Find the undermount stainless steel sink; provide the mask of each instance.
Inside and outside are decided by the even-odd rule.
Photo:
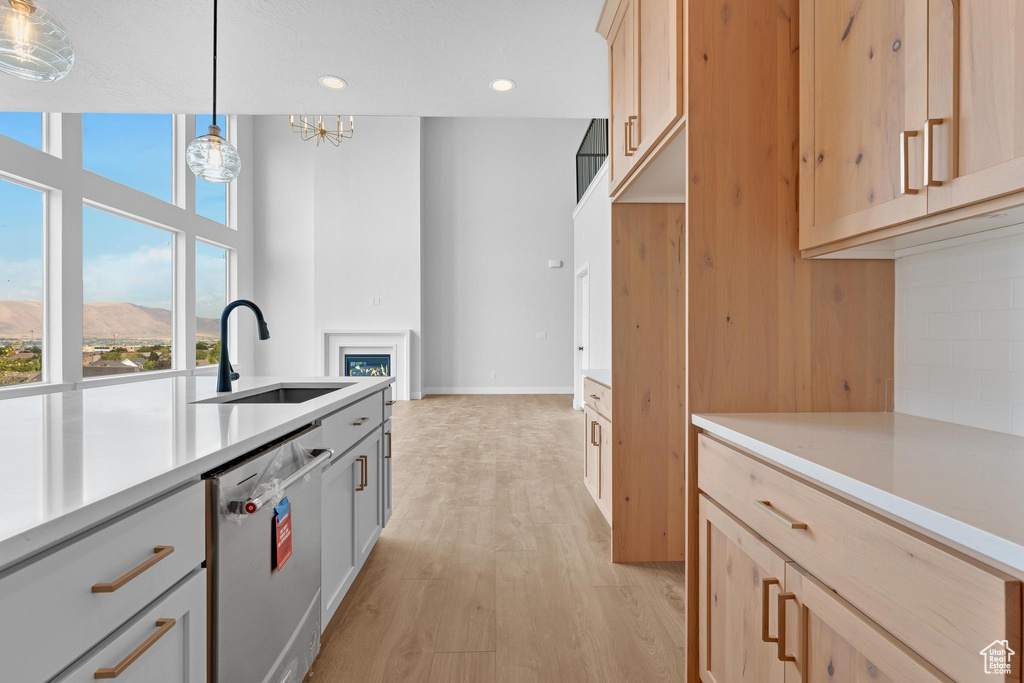
[[[317,384],[280,384],[258,390],[237,392],[193,402],[197,404],[215,403],[220,404],[299,404],[354,385],[351,381],[346,383]]]

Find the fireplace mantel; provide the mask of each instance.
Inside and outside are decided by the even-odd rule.
[[[391,357],[391,371],[396,380],[395,395],[398,400],[410,400],[410,330],[324,330],[321,335],[322,344],[321,355],[323,360],[322,371],[325,376],[344,376],[344,356],[346,352],[375,353],[389,353]]]

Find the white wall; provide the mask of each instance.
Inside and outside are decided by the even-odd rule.
[[[574,231],[574,274],[586,265],[588,269],[590,293],[590,334],[589,364],[592,369],[611,369],[611,201],[609,196],[608,165],[606,161],[576,208],[573,215]],[[576,386],[573,404],[582,409],[583,400],[581,386]],[[579,295],[576,291],[574,302],[574,321],[580,320]],[[576,334],[574,346],[579,347],[581,338],[578,325],[573,325]],[[575,371],[579,373],[579,354],[575,354]]]
[[[895,395],[896,411],[1024,436],[1024,233],[1024,229],[1018,227],[1000,231],[998,237],[901,258],[896,261]]]
[[[423,128],[424,366],[425,392],[483,393],[526,392],[571,393],[573,384],[573,238],[572,212],[575,204],[574,154],[590,121],[521,119],[425,119]],[[548,259],[563,260],[562,268],[548,268]],[[537,332],[545,332],[548,338],[538,339]]]

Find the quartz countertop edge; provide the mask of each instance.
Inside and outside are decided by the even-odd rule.
[[[945,541],[954,547],[961,546],[1019,572],[1024,572],[1024,546],[1000,535],[942,513],[932,508],[863,481],[769,443],[748,433],[723,424],[734,415],[703,415],[693,414],[692,421],[695,426],[749,451],[803,478],[820,485],[842,497],[873,510],[893,521],[918,529],[939,542]],[[734,417],[761,417],[752,414]]]
[[[200,412],[211,421],[231,420],[232,414],[259,411],[259,426],[201,453],[189,452],[164,470],[138,479],[78,506],[67,504],[44,519],[11,533],[0,530],[0,573],[61,545],[66,540],[115,519],[139,506],[200,480],[201,475],[384,389],[394,378],[303,377],[299,378],[273,377],[244,378],[236,383],[235,394],[249,394],[284,383],[319,384],[350,383],[355,384],[299,404],[252,404],[194,403],[217,395],[213,389],[216,378],[211,376],[159,379],[36,396],[0,400],[0,415],[15,402],[70,400],[83,403],[91,398],[103,401],[103,395],[118,391],[122,397],[153,389],[153,383],[169,383],[190,387],[187,397],[180,400],[194,425]],[[170,406],[169,427],[176,431],[180,429],[179,417]],[[132,443],[139,453],[146,453],[147,444],[138,439]],[[152,438],[155,444],[165,434],[154,434]],[[42,452],[39,457],[50,457],[49,452]],[[282,417],[274,420],[274,412]]]
[[[609,388],[612,386],[612,373],[611,369],[584,369],[580,371],[582,375],[599,383]]]

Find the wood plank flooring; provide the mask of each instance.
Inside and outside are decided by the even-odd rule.
[[[476,683],[532,681],[634,683],[683,680],[684,612],[683,563],[622,565],[610,564],[610,529],[582,484],[583,418],[567,396],[446,396],[396,404],[393,417],[393,517],[322,638],[321,651],[306,680],[312,683],[379,682]]]

